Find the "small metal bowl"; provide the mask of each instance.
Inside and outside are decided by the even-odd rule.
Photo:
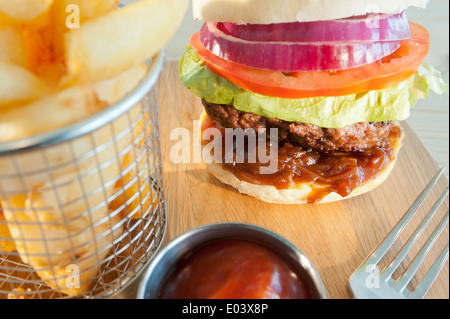
[[[239,223],[220,223],[202,226],[191,230],[178,237],[171,242],[154,258],[146,272],[139,286],[137,299],[157,299],[163,285],[178,263],[186,254],[211,242],[218,240],[235,239],[250,240],[262,244],[276,252],[293,266],[295,271],[303,278],[311,293],[312,299],[326,299],[326,292],[322,281],[317,271],[306,255],[295,246],[284,238],[273,232],[263,228],[254,225]]]

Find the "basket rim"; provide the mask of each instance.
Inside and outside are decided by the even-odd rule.
[[[111,122],[124,114],[143,99],[148,92],[155,86],[163,69],[165,58],[165,50],[161,51],[152,58],[148,73],[134,90],[126,96],[114,104],[95,114],[80,121],[58,129],[35,135],[22,139],[5,142],[0,142],[0,156],[9,155],[26,151],[30,151],[63,143],[84,136],[97,130]]]

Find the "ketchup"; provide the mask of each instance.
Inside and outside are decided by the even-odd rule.
[[[290,264],[270,249],[262,245],[250,241],[234,239],[228,239],[205,245],[192,253],[179,263],[174,271],[163,284],[159,297],[161,299],[311,299],[311,294],[306,284],[301,277],[295,272]]]

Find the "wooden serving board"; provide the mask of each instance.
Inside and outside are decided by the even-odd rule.
[[[168,63],[159,83],[160,130],[164,171],[164,180],[168,209],[168,227],[164,245],[177,236],[195,227],[207,224],[221,222],[239,222],[255,224],[271,230],[285,237],[303,251],[310,259],[319,271],[330,299],[343,299],[352,298],[348,283],[349,277],[364,259],[395,225],[435,174],[439,168],[415,134],[408,126],[404,125],[407,136],[396,167],[387,182],[368,194],[355,198],[332,204],[314,205],[277,205],[265,203],[241,194],[216,180],[201,163],[174,164],[171,160],[170,151],[179,140],[170,140],[170,133],[177,128],[185,128],[193,134],[193,121],[198,120],[202,110],[201,100],[189,92],[180,82],[177,63]],[[448,262],[426,298],[449,298],[449,271]],[[425,204],[423,213],[430,208],[448,183],[447,177],[443,177],[438,186]],[[431,257],[438,255],[448,242],[448,226],[429,255]],[[448,198],[433,222],[436,226],[448,209]],[[420,222],[418,218],[407,230],[411,234]],[[409,236],[401,236],[398,242],[405,243]],[[432,264],[427,258],[425,265]],[[413,257],[408,256],[410,262]]]

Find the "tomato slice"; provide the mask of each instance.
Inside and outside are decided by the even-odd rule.
[[[379,90],[391,87],[409,78],[414,74],[425,59],[429,51],[429,34],[426,28],[418,24],[410,22],[411,38],[407,40],[401,41],[401,47],[395,52],[379,61],[357,68],[333,72],[317,71],[311,71],[286,74],[281,72],[253,69],[243,65],[227,61],[213,54],[202,45],[198,33],[191,36],[190,44],[200,57],[205,65],[212,71],[240,87],[252,92],[267,96],[293,99],[298,98],[320,97],[325,96],[340,96],[360,93],[372,90]]]

